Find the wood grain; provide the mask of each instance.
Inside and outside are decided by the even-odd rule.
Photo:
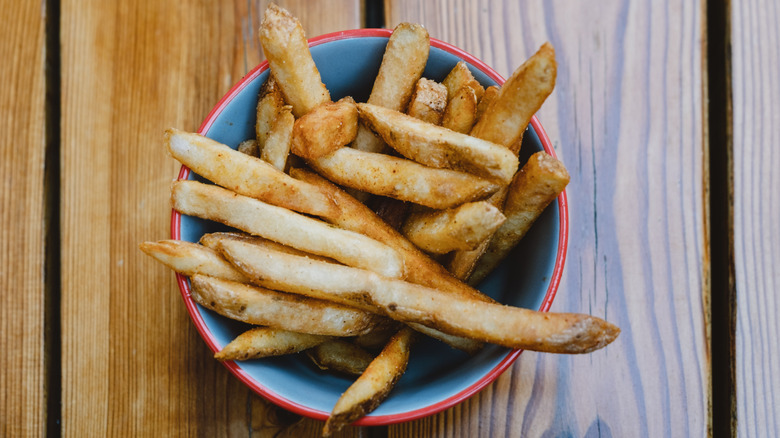
[[[45,434],[45,415],[46,397],[44,361],[44,245],[45,240],[44,183],[44,170],[46,143],[45,110],[45,12],[37,2],[2,1],[3,25],[0,29],[0,52],[4,65],[0,72],[0,80],[3,86],[0,96],[0,126],[5,140],[0,148],[0,273],[0,348],[3,353],[0,360],[0,436],[41,436]]]
[[[774,143],[780,134],[778,119],[780,91],[777,69],[780,64],[780,55],[777,51],[779,37],[777,24],[780,19],[780,7],[773,1],[754,0],[743,2],[731,2],[731,48],[733,116],[734,242],[737,304],[736,351],[737,435],[741,437],[766,436],[780,436],[780,309],[778,294],[780,274],[776,264],[780,259],[780,196],[777,170],[780,165],[780,156]]]
[[[705,151],[703,129],[702,3],[671,0],[652,2],[604,1],[598,7],[582,2],[546,1],[492,2],[387,0],[384,5],[389,28],[402,21],[422,22],[433,37],[451,42],[487,62],[505,77],[548,39],[555,47],[559,64],[556,90],[538,114],[560,156],[573,177],[567,190],[570,209],[570,240],[564,278],[551,310],[591,313],[615,323],[624,330],[616,342],[603,350],[584,356],[556,356],[526,352],[507,373],[477,396],[437,416],[390,428],[390,436],[701,436],[709,434],[709,353],[705,322],[708,292],[703,277],[708,267],[705,220],[703,159]]]
[[[194,131],[218,99],[262,58],[254,36],[265,2],[215,2],[143,0],[124,2],[64,0],[61,5],[62,115],[61,121],[62,335],[62,431],[65,436],[192,436],[277,435],[291,428],[316,437],[322,424],[287,415],[256,396],[215,361],[188,318],[172,274],[136,249],[141,241],[169,238],[169,187],[180,166],[163,151],[162,130],[171,126]],[[360,26],[361,10],[357,1],[330,1],[305,9],[302,2],[278,2],[300,16],[310,34]],[[32,174],[26,154],[36,153],[29,149],[12,151],[16,168],[0,163],[0,169],[12,169],[28,181]],[[39,250],[41,236],[30,236],[8,227],[9,235],[29,250]],[[32,256],[24,282],[6,290],[35,290],[37,270]],[[12,82],[18,90],[30,89],[23,81],[36,80],[30,73]],[[18,189],[39,195],[40,187],[20,184]],[[21,322],[16,311],[13,318],[3,318],[4,327]],[[5,337],[23,331],[25,324],[3,331]],[[35,360],[22,376],[35,379]],[[17,306],[28,305],[26,300],[14,299]],[[29,214],[34,221],[39,201]],[[34,313],[36,302],[31,299],[29,312]],[[37,398],[24,403],[41,403]]]

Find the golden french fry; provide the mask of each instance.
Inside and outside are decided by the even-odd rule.
[[[483,198],[498,190],[499,184],[492,181],[459,171],[431,168],[409,160],[381,154],[361,151],[350,148],[341,148],[328,155],[309,162],[310,166],[335,183],[377,195],[386,196],[438,209],[449,208],[467,202]]]
[[[300,212],[320,216],[338,215],[338,206],[320,190],[293,178],[260,159],[247,156],[209,138],[196,134],[183,132],[175,129],[168,129],[165,134],[165,142],[173,157],[178,160],[198,174],[211,181],[242,195],[253,197],[268,203]]]
[[[375,314],[331,302],[293,294],[284,293],[236,282],[196,274],[191,277],[191,296],[197,303],[226,317],[249,324],[267,326],[302,333],[330,336],[352,336],[368,333],[376,327],[385,324],[385,319]]]
[[[501,88],[498,95],[490,104],[472,129],[471,135],[512,149],[515,154],[519,151],[520,144],[519,140],[531,119],[554,88],[556,77],[556,66],[554,49],[549,43],[545,43],[537,52],[517,69]]]
[[[468,172],[482,177],[494,179],[507,185],[518,168],[518,157],[503,146],[424,122],[402,113],[373,105],[361,103],[357,105],[361,119],[383,138],[393,149],[408,158],[425,165],[437,168],[446,168]]]
[[[477,106],[478,104],[476,95],[472,87],[465,86],[458,91],[449,101],[446,107],[441,123],[442,127],[449,129],[453,131],[465,134],[469,133],[476,119]]]
[[[260,158],[260,148],[258,147],[258,143],[256,139],[248,139],[243,141],[239,144],[237,148],[238,152],[240,152],[250,156],[256,157]]]
[[[344,98],[335,103],[326,103],[315,108],[302,117],[295,121],[292,142],[292,152],[296,155],[306,159],[315,159],[328,154],[348,144],[354,140],[358,129],[358,115],[354,100],[350,98]]]
[[[216,232],[203,235],[199,241],[200,244],[215,251],[221,241],[226,240],[238,240],[247,242],[269,248],[279,251],[311,258],[331,263],[339,263],[331,258],[320,256],[293,248],[261,237],[239,232]]]
[[[213,249],[189,242],[176,240],[163,240],[155,242],[143,242],[138,246],[142,251],[176,272],[188,277],[199,274],[245,283],[250,282],[243,274],[237,270]]]
[[[415,334],[407,328],[403,328],[388,343],[382,351],[369,365],[364,372],[345,392],[338,400],[323,429],[323,437],[329,437],[333,433],[340,431],[344,427],[371,412],[385,399],[405,371],[408,363],[411,346]]]
[[[255,327],[241,334],[215,354],[214,358],[220,361],[237,360],[241,361],[266,357],[278,356],[296,353],[316,346],[329,341],[333,338],[328,336],[300,333],[268,327]]]
[[[259,39],[273,75],[284,95],[286,102],[293,106],[293,114],[297,117],[301,117],[320,104],[330,101],[330,94],[322,81],[318,70],[311,56],[303,29],[298,20],[286,10],[272,3],[266,8],[259,32]]]
[[[496,344],[510,348],[559,353],[587,353],[603,347],[614,340],[620,331],[617,327],[599,318],[582,314],[558,313],[546,313],[458,296],[401,280],[383,277],[366,270],[326,263],[263,248],[239,241],[226,241],[221,243],[220,250],[225,257],[254,282],[263,286],[331,301],[383,314],[400,322],[421,324],[448,334]]]
[[[407,114],[413,117],[435,125],[440,125],[447,103],[447,90],[445,86],[435,81],[424,78],[421,78],[416,85],[407,110]]]
[[[499,87],[494,85],[486,88],[484,93],[478,104],[476,113],[475,117],[475,121],[481,118],[489,104],[498,96],[499,91]]]
[[[394,324],[386,324],[366,334],[360,335],[354,338],[352,342],[356,345],[362,348],[375,351],[384,347],[389,340],[399,329],[403,327],[403,323],[394,322]]]
[[[467,86],[473,89],[478,100],[482,99],[485,89],[474,77],[464,61],[459,61],[441,83],[448,89],[448,100],[451,100],[459,90],[465,86]]]
[[[278,170],[284,172],[290,150],[293,130],[295,120],[292,114],[292,107],[288,105],[281,108],[271,126],[262,149],[260,158],[270,164]]]
[[[534,222],[544,210],[565,188],[569,181],[569,175],[562,163],[544,152],[538,152],[530,157],[528,161],[517,174],[509,188],[504,208],[504,213],[507,218],[506,222],[498,229],[491,239],[489,247],[478,263],[469,280],[470,284],[476,284],[483,280],[508,254],[526,233]]]
[[[322,370],[329,370],[341,373],[360,376],[365,370],[374,358],[373,355],[357,345],[338,339],[334,339],[319,344],[307,350],[306,353],[318,368]]]
[[[284,97],[278,85],[271,74],[261,88],[256,109],[256,137],[259,148],[262,149],[265,143],[270,130],[278,114],[285,105]]]
[[[475,248],[492,234],[506,219],[500,210],[484,201],[463,204],[455,208],[446,210],[423,211],[412,213],[403,226],[402,233],[414,244],[425,251],[438,254],[444,254],[456,250],[470,250]]]
[[[219,187],[192,181],[176,181],[172,187],[172,198],[173,208],[182,213],[222,223],[258,236],[307,252],[332,258],[346,264],[365,268],[389,277],[399,277],[403,275],[403,265],[399,254],[393,249],[382,243],[358,233],[337,228],[318,220],[251,198],[239,195]]]

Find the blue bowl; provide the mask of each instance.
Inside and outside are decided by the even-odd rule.
[[[407,370],[387,399],[372,413],[358,421],[355,425],[382,425],[408,421],[434,414],[455,405],[476,393],[490,383],[513,363],[521,351],[490,345],[472,357],[427,337],[415,344]],[[565,191],[542,215],[510,257],[480,285],[479,290],[503,303],[544,311],[549,310],[560,280],[565,258],[568,229],[568,213]],[[261,396],[293,412],[320,420],[325,420],[339,397],[354,380],[319,370],[302,354],[281,357],[224,363],[230,371]],[[378,71],[391,29],[362,29],[325,35],[310,40],[311,53],[333,100],[349,95],[362,102],[367,99]],[[255,136],[256,106],[259,89],[269,76],[268,64],[264,62],[248,74],[225,95],[210,113],[198,132],[235,149],[241,141]],[[185,304],[194,323],[209,347],[216,352],[249,327],[225,318],[195,303],[190,296],[189,281],[178,275],[178,282]],[[458,61],[466,61],[475,78],[485,86],[502,84],[505,80],[482,62],[461,50],[441,41],[431,39],[431,49],[424,77],[441,81]],[[174,210],[171,223],[172,238],[196,242],[203,234],[226,229],[223,225],[180,214]],[[521,165],[532,153],[543,150],[555,157],[555,151],[535,116],[524,137],[521,155]],[[201,179],[183,166],[178,179]]]

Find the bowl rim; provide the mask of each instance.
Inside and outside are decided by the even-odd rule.
[[[458,393],[431,405],[411,411],[395,414],[376,416],[368,415],[351,424],[358,426],[373,426],[386,425],[415,420],[435,414],[454,406],[469,398],[491,383],[511,365],[523,350],[511,350],[495,367],[471,385]],[[561,280],[567,252],[569,222],[567,197],[565,189],[557,198],[559,222],[558,245],[554,267],[546,293],[539,310],[545,312],[549,311]],[[277,405],[300,415],[319,420],[327,420],[329,413],[302,405],[279,395],[262,385],[245,371],[234,361],[227,361],[221,363],[253,391]],[[206,135],[220,114],[235,97],[253,80],[268,69],[268,61],[263,61],[248,73],[226,93],[212,109],[202,123],[197,132],[202,135]],[[204,341],[214,353],[220,349],[215,338],[203,320],[191,295],[187,277],[177,273],[176,278],[182,297],[190,317]],[[308,39],[309,47],[339,40],[372,37],[380,37],[389,38],[392,33],[392,29],[365,28],[333,32]],[[461,58],[485,74],[499,85],[503,85],[506,80],[485,63],[463,50],[441,40],[430,38],[430,45]],[[557,155],[547,134],[535,114],[530,123],[539,138],[545,152],[554,157]],[[179,240],[181,236],[181,214],[172,208],[171,219],[171,238]],[[177,180],[187,179],[191,170],[182,164]]]

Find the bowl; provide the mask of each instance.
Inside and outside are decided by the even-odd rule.
[[[440,412],[461,402],[491,383],[517,359],[521,351],[490,345],[471,357],[440,342],[426,338],[418,341],[413,348],[407,371],[385,401],[373,412],[357,421],[355,425],[384,425],[413,420]],[[478,287],[481,291],[503,303],[544,311],[550,308],[562,274],[567,244],[568,212],[565,191],[546,210],[507,260]],[[340,396],[355,379],[317,370],[304,354],[279,357],[223,363],[231,372],[259,395],[290,411],[319,420],[325,420]],[[311,53],[333,100],[350,94],[358,101],[365,101],[369,95],[391,31],[387,29],[361,29],[328,34],[309,40]],[[254,137],[255,109],[259,88],[269,75],[268,64],[263,62],[237,83],[213,108],[199,129],[199,133],[234,148],[243,140]],[[179,275],[178,282],[184,302],[195,326],[211,350],[218,351],[249,326],[225,318],[195,303],[191,298],[188,279]],[[432,37],[430,53],[423,77],[441,81],[458,61],[465,61],[477,80],[486,86],[504,83],[504,79],[484,63],[460,49]],[[224,230],[224,226],[173,211],[171,221],[172,238],[195,242],[205,233]],[[534,117],[524,137],[520,160],[522,165],[532,153],[543,150],[555,157],[555,152],[539,121]],[[187,168],[182,166],[178,179],[199,179]]]

